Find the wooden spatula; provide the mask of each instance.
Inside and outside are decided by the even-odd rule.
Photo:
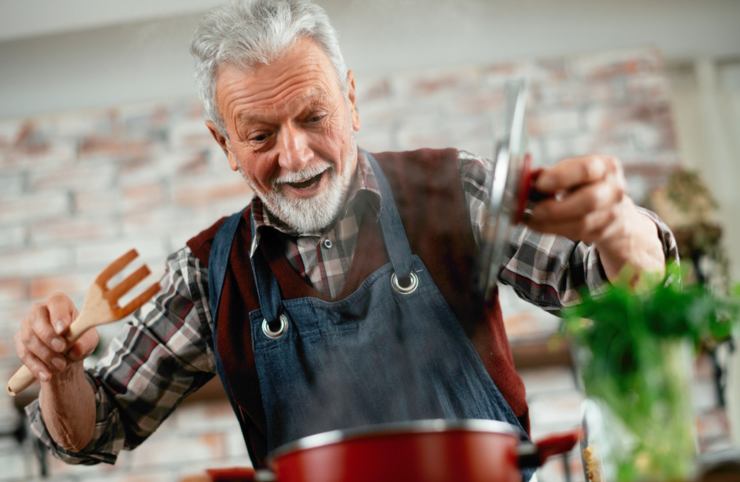
[[[150,274],[149,268],[144,264],[118,284],[111,288],[107,287],[108,281],[114,276],[119,273],[133,260],[138,257],[137,251],[132,249],[114,261],[101,271],[88,291],[80,313],[70,326],[66,339],[69,347],[89,329],[93,327],[119,320],[130,314],[140,307],[159,291],[160,287],[158,283],[152,285],[121,308],[117,301]],[[9,379],[7,387],[8,392],[12,397],[23,391],[35,381],[35,377],[29,369],[24,365]]]

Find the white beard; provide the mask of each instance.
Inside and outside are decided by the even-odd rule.
[[[239,172],[253,191],[260,199],[269,213],[274,216],[294,231],[301,234],[321,232],[332,224],[337,217],[344,203],[354,172],[351,168],[352,164],[345,160],[343,164],[344,172],[339,174],[334,170],[332,165],[325,161],[306,169],[283,176],[272,182],[272,190],[266,193],[260,193],[251,181],[239,167]],[[288,182],[296,182],[309,179],[326,170],[330,171],[324,175],[329,176],[328,183],[324,190],[314,197],[302,199],[287,198],[280,194],[280,184]],[[357,151],[353,149],[351,156]]]

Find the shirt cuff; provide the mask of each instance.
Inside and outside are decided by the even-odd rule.
[[[652,220],[656,227],[657,231],[657,235],[661,243],[665,257],[666,264],[670,264],[671,262],[678,263],[679,261],[679,256],[677,243],[675,237],[669,227],[653,212],[645,208],[636,205],[637,210]]]
[[[41,412],[39,400],[35,400],[25,408],[32,433],[44,444],[52,455],[65,462],[71,464],[93,465],[100,463],[114,464],[120,451],[123,447],[124,441],[122,437],[116,437],[116,427],[120,426],[116,410],[111,410],[102,388],[97,387],[91,376],[87,374],[88,379],[95,391],[96,403],[96,417],[94,433],[91,442],[84,448],[78,452],[67,450],[56,443],[48,431]]]

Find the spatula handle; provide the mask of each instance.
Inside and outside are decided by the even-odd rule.
[[[14,396],[22,392],[35,382],[35,377],[27,366],[23,365],[10,377],[6,388],[9,395]],[[86,331],[91,327],[83,317],[84,310],[73,322],[70,326],[69,333],[66,337],[68,347],[76,341]]]

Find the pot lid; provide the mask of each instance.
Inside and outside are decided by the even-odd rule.
[[[530,176],[528,159],[525,158],[526,138],[525,112],[527,96],[527,86],[523,79],[507,85],[507,107],[506,130],[496,141],[492,166],[492,174],[486,188],[487,202],[484,206],[483,219],[480,236],[480,253],[478,259],[477,278],[477,287],[488,301],[496,285],[498,274],[506,255],[506,251],[513,227],[521,217],[527,198]]]

